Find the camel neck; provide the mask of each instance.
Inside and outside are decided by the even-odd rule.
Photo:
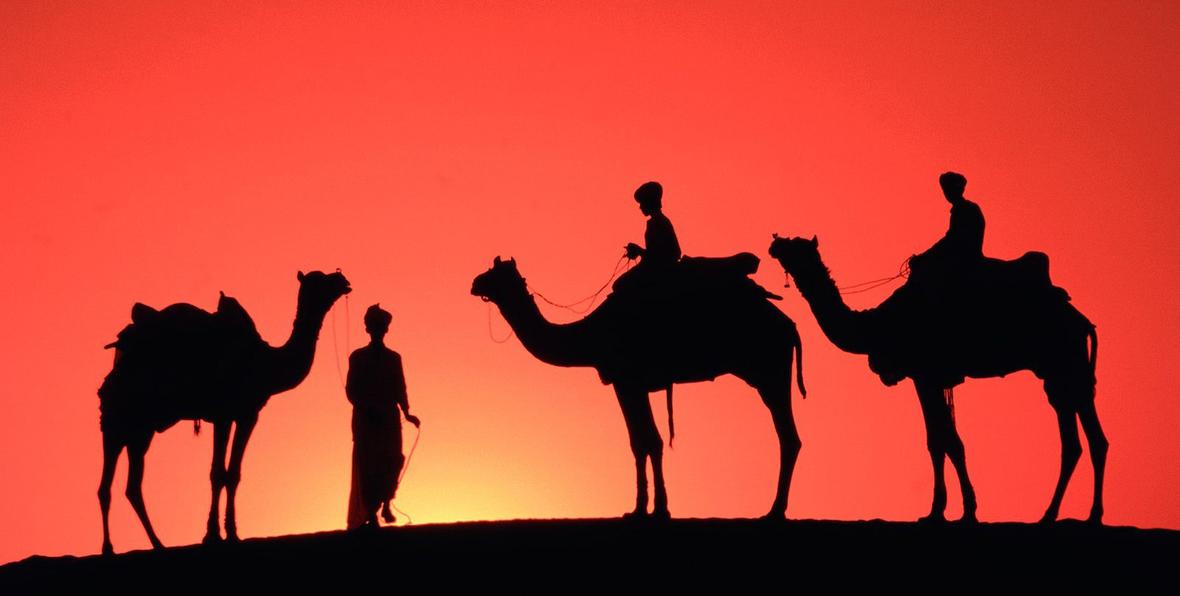
[[[823,332],[837,347],[846,352],[864,354],[868,350],[861,313],[847,306],[827,268],[817,254],[815,259],[803,258],[797,263],[792,263],[789,269],[803,297],[807,301]]]
[[[271,395],[294,388],[303,381],[309,372],[313,362],[315,349],[326,312],[319,312],[324,309],[307,308],[300,304],[297,311],[291,334],[286,342],[275,350],[272,371]]]
[[[544,318],[532,296],[522,291],[520,295],[497,303],[502,315],[520,339],[523,346],[533,355],[543,361],[552,365],[570,367],[594,365],[595,342],[586,324],[586,319],[567,324],[554,324]]]

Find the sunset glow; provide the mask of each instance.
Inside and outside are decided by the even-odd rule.
[[[1,563],[36,554],[92,554],[100,548],[98,386],[112,366],[107,344],[130,319],[131,304],[191,303],[212,311],[220,290],[242,301],[268,342],[280,344],[290,332],[300,271],[342,269],[355,290],[326,319],[311,374],[300,387],[270,400],[246,453],[237,520],[244,538],[343,529],[349,488],[350,410],[337,369],[366,340],[360,316],[376,301],[394,314],[387,344],[404,358],[410,403],[424,432],[395,503],[418,523],[487,519],[619,516],[633,506],[634,472],[619,406],[593,370],[553,368],[532,358],[509,332],[500,314],[469,294],[472,280],[499,256],[516,258],[532,289],[570,303],[601,287],[628,241],[642,242],[644,221],[630,194],[647,179],[664,183],[664,206],[687,255],[759,254],[756,280],[785,299],[777,304],[801,329],[809,398],[792,400],[803,443],[787,513],[792,518],[912,520],[928,512],[931,481],[921,414],[911,383],[884,388],[862,358],[840,352],[821,334],[806,304],[766,253],[773,233],[820,237],[824,260],[842,285],[885,277],[946,232],[948,209],[936,182],[943,170],[962,171],[988,222],[984,251],[1001,259],[1037,249],[1050,255],[1053,280],[1096,325],[1101,341],[1096,405],[1110,440],[1105,523],[1180,529],[1176,379],[1180,246],[1176,239],[1180,104],[1180,17],[1176,3],[447,3],[5,3],[0,6],[0,268],[9,279],[0,295],[0,326],[7,337],[0,391]],[[751,517],[765,514],[773,497],[779,457],[770,416],[754,391],[733,378],[676,387],[676,446],[665,451],[671,512],[676,517]],[[1056,482],[1059,456],[1056,420],[1037,379],[1027,372],[957,388],[955,410],[984,521],[1036,521]],[[184,422],[156,437],[147,457],[145,496],[157,533],[170,546],[200,541],[208,509],[211,427],[196,437]],[[125,458],[116,477],[111,536],[118,552],[147,547],[145,535],[123,495]],[[1061,514],[1085,518],[1092,494],[1088,457],[1076,471]],[[896,286],[847,297],[856,309],[876,305]],[[551,321],[571,321],[579,315],[541,305]],[[667,433],[663,398],[652,400],[661,432]],[[949,516],[961,510],[951,473]]]

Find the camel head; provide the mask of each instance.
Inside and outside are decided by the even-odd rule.
[[[308,273],[298,272],[297,277],[300,283],[298,299],[301,309],[306,308],[313,309],[312,312],[327,312],[338,299],[352,291],[349,282],[338,269],[336,272],[328,274],[318,271],[313,271]]]
[[[497,255],[491,268],[474,279],[471,292],[485,301],[497,303],[504,298],[512,294],[527,294],[525,280],[518,271],[515,259],[502,260]]]
[[[775,234],[769,250],[770,256],[780,262],[787,274],[792,274],[791,267],[802,260],[819,261],[818,240],[815,235],[810,239],[797,237],[783,238]]]

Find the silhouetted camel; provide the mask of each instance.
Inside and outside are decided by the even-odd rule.
[[[205,542],[220,542],[218,507],[222,488],[226,489],[225,539],[236,542],[235,494],[238,487],[243,453],[260,411],[271,396],[296,387],[309,373],[323,319],[337,299],[352,290],[342,273],[300,272],[298,302],[292,333],[284,345],[275,348],[262,341],[248,315],[235,300],[222,294],[217,313],[209,313],[189,304],[175,304],[159,311],[137,303],[133,309],[133,321],[109,347],[116,347],[115,365],[99,389],[103,448],[103,471],[98,494],[103,518],[103,554],[113,553],[108,524],[111,485],[119,453],[127,447],[129,468],[126,495],[142,523],[154,548],[163,548],[149,521],[142,495],[144,457],[155,432],[162,432],[184,418],[214,424],[214,445],[211,475],[212,499]],[[226,449],[234,426],[232,450],[228,467],[225,463]]]
[[[949,457],[958,475],[962,491],[964,521],[975,521],[976,498],[966,469],[964,450],[943,391],[961,383],[965,377],[988,378],[1028,369],[1044,381],[1045,390],[1058,418],[1062,448],[1060,478],[1042,522],[1056,520],[1065,489],[1082,451],[1076,427],[1079,419],[1089,443],[1094,473],[1094,495],[1089,521],[1100,524],[1103,513],[1102,494],[1105,462],[1108,446],[1094,406],[1097,335],[1091,322],[1069,303],[1063,291],[1050,287],[1045,273],[1044,290],[1031,291],[1027,283],[980,285],[963,294],[957,303],[914,308],[921,298],[905,285],[878,307],[857,312],[846,305],[819,254],[817,239],[775,238],[769,252],[795,281],[826,336],[842,351],[869,355],[869,364],[889,386],[909,376],[914,382],[923,412],[934,475],[934,493],[928,521],[944,520],[946,493],[943,468],[944,457]]]
[[[791,476],[801,444],[793,418],[790,398],[792,352],[797,349],[799,389],[805,394],[802,375],[802,350],[795,324],[766,298],[768,293],[746,277],[713,291],[686,292],[645,304],[615,292],[585,318],[569,324],[552,324],[543,318],[513,260],[502,261],[497,257],[492,268],[475,278],[471,293],[496,304],[527,350],[543,362],[566,367],[595,367],[604,383],[613,385],[624,417],[635,462],[637,489],[635,510],[627,516],[646,516],[648,504],[646,462],[650,457],[655,485],[652,515],[660,519],[670,517],[662,468],[662,441],[650,408],[648,392],[670,388],[672,384],[708,381],[724,374],[733,374],[756,389],[771,413],[780,444],[780,470],[776,496],[767,518],[782,518],[785,514]]]

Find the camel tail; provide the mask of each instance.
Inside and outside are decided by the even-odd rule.
[[[668,418],[669,434],[669,446],[671,449],[674,445],[675,431],[674,427],[673,404],[673,385],[669,384],[666,388],[666,397]]]
[[[201,428],[201,420],[196,418],[193,422],[193,428],[194,436],[199,436]]]
[[[796,352],[796,374],[797,384],[801,394],[805,400],[807,393],[804,382],[803,367],[803,350],[801,338],[796,332],[795,348]]]

